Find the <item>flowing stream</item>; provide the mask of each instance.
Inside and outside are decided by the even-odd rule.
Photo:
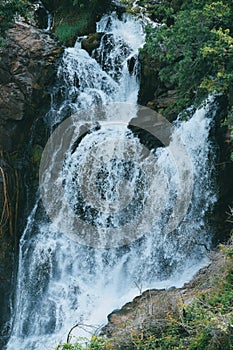
[[[211,125],[208,105],[200,109],[186,122],[175,122],[170,140],[171,145],[162,146],[153,151],[141,144],[140,138],[126,126],[138,114],[137,97],[139,88],[137,54],[145,39],[142,22],[125,14],[120,20],[115,13],[103,17],[97,25],[97,31],[103,34],[99,48],[93,51],[91,58],[81,47],[80,37],[74,47],[66,49],[58,72],[58,81],[53,93],[51,109],[44,119],[53,131],[56,125],[63,125],[52,143],[47,146],[44,159],[50,158],[42,177],[47,186],[42,187],[43,202],[38,198],[28,220],[21,240],[15,310],[12,322],[12,334],[6,350],[41,350],[54,349],[59,342],[64,342],[70,329],[77,323],[99,326],[106,324],[108,314],[147,288],[164,288],[183,285],[208,261],[205,246],[211,243],[211,230],[206,219],[206,214],[215,201],[211,174],[209,133]],[[180,209],[183,213],[173,230],[167,230],[170,215],[177,216],[173,208],[178,202],[180,181],[179,164],[173,156],[177,137],[181,138],[189,163],[189,172],[181,172],[185,187],[187,178],[192,177],[184,191],[191,193],[191,198],[185,197],[187,208]],[[61,169],[56,167],[60,148],[65,147],[65,138],[72,124],[71,146],[62,153],[63,158]],[[62,124],[73,114],[77,114],[70,124]],[[77,337],[86,333],[77,328],[73,333]],[[79,216],[79,221],[75,221],[74,216]],[[59,150],[56,154],[56,145]]]

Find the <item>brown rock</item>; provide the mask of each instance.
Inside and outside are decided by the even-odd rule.
[[[28,132],[25,128],[23,119],[27,119],[27,125],[29,128],[33,120],[34,116],[39,114],[37,109],[46,104],[48,99],[48,94],[47,87],[52,84],[53,79],[55,75],[55,71],[53,63],[62,51],[60,45],[56,41],[43,31],[31,26],[21,23],[17,23],[12,26],[6,34],[6,44],[0,48],[0,87],[1,91],[0,98],[0,147],[6,151],[11,152],[20,146],[14,141],[18,140],[23,140],[25,135],[27,137]],[[10,142],[5,142],[6,135],[15,142]],[[34,91],[36,91],[36,101],[34,98]],[[12,121],[16,122],[12,127]],[[21,133],[21,137],[17,136]]]
[[[154,289],[145,291],[131,302],[124,305],[121,309],[114,312],[108,316],[108,323],[102,330],[102,334],[112,339],[116,346],[123,344],[125,345],[130,344],[132,334],[140,333],[142,329],[145,331],[153,328],[153,333],[160,335],[166,326],[168,321],[167,314],[175,316],[179,315],[181,303],[190,304],[196,296],[198,292],[205,292],[211,290],[215,276],[222,273],[221,271],[225,265],[224,255],[220,253],[214,253],[212,260],[209,266],[204,268],[197,273],[193,280],[186,284],[181,288],[177,288],[173,287],[167,290],[163,289],[159,290]]]
[[[103,33],[95,33],[87,36],[87,38],[83,39],[81,45],[82,49],[86,50],[89,54],[90,56],[92,52],[92,51],[97,48],[99,47],[101,39],[103,35]]]
[[[18,252],[18,242],[21,232],[19,227],[20,217],[23,213],[25,202],[25,194],[23,178],[24,174],[22,169],[26,166],[24,155],[18,156],[24,148],[30,137],[30,128],[35,118],[39,117],[48,109],[50,101],[48,89],[52,84],[56,75],[55,63],[62,50],[58,42],[43,31],[29,25],[16,23],[6,32],[6,44],[0,48],[0,348],[4,347],[10,332],[8,325],[12,311],[12,303],[14,299],[16,261]]]

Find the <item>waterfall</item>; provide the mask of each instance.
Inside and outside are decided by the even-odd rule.
[[[103,17],[97,25],[97,31],[103,34],[99,48],[94,50],[91,57],[82,48],[79,38],[74,47],[66,49],[58,72],[58,81],[53,93],[51,108],[45,118],[53,133],[46,146],[42,160],[46,166],[41,168],[41,192],[43,202],[38,198],[32,211],[21,239],[16,297],[12,334],[6,350],[42,350],[53,349],[58,343],[66,340],[67,333],[75,324],[80,323],[98,326],[107,322],[106,316],[114,309],[118,308],[138,294],[140,289],[180,286],[191,278],[208,261],[204,246],[211,243],[211,231],[206,220],[206,213],[214,203],[215,199],[211,177],[209,132],[211,125],[208,105],[201,108],[186,122],[177,122],[171,129],[169,137],[170,143],[151,150],[140,142],[140,137],[127,125],[144,109],[137,106],[137,97],[139,88],[137,54],[145,39],[142,23],[126,14],[120,21],[115,13]],[[185,184],[192,174],[192,182],[188,181],[190,198],[186,198],[188,204],[174,230],[166,230],[171,215],[175,216],[173,208],[178,202],[181,172]],[[179,171],[173,150],[179,148],[178,141],[184,151],[189,171]],[[129,60],[135,64],[129,72]],[[75,336],[85,335],[76,330]],[[163,126],[168,125],[162,120]]]

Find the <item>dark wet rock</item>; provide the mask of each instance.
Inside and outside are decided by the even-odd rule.
[[[124,13],[126,12],[126,5],[124,4],[119,0],[112,0],[111,3],[110,10],[113,11],[114,11],[120,16]]]
[[[133,57],[132,55],[132,57],[128,59],[127,63],[128,69],[131,74],[134,72],[136,61],[137,63],[137,58],[135,54]]]
[[[17,23],[12,25],[6,33],[6,44],[0,48],[0,87],[1,91],[0,98],[0,349],[5,345],[10,332],[10,320],[12,304],[14,300],[14,291],[19,239],[26,221],[21,218],[25,216],[26,200],[25,175],[32,176],[29,162],[38,167],[39,159],[42,151],[40,145],[32,149],[34,159],[30,160],[25,150],[31,136],[30,129],[34,121],[45,113],[49,107],[50,101],[49,89],[53,84],[56,73],[56,64],[62,50],[58,42],[52,38],[42,30],[24,23]]]
[[[103,33],[94,33],[89,35],[84,39],[82,41],[81,45],[82,49],[86,50],[89,54],[90,56],[93,50],[98,48],[100,44]]]
[[[45,8],[42,2],[41,1],[37,1],[35,5],[34,15],[36,24],[37,27],[41,29],[47,29],[48,23],[48,12]]]
[[[17,231],[15,226],[17,221],[18,213],[19,185],[20,180],[18,172],[14,168],[7,157],[3,158],[3,154],[0,152],[0,347],[3,348],[3,344],[7,337],[9,330],[9,317],[11,313],[11,301],[13,298],[13,288],[12,288],[16,261],[17,241]]]
[[[27,13],[24,18],[16,14],[16,17],[17,21],[41,29],[47,29],[48,21],[48,17],[49,13],[48,12],[44,6],[42,1],[38,0],[35,0],[30,2],[31,3],[27,5]]]
[[[152,109],[141,107],[138,111],[136,118],[131,119],[127,127],[132,131],[134,135],[138,137],[141,143],[149,150],[155,150],[160,147],[168,146],[170,142],[172,131],[173,133],[172,125],[161,115]]]
[[[122,40],[116,44],[113,34],[109,33],[107,33],[102,36],[101,42],[102,41],[105,48],[104,53],[101,49],[101,46],[95,50],[94,50],[92,55],[96,60],[108,74],[110,74],[114,79],[118,80],[120,77],[120,73],[124,60],[121,58],[125,56],[125,55],[129,55],[131,51],[128,45]],[[111,52],[117,49],[120,52],[122,52],[122,55],[118,55],[113,60],[112,57]]]
[[[139,90],[139,103],[143,105],[145,105],[150,101],[154,99],[154,97],[166,92],[166,88],[165,87],[161,82],[159,78],[159,71],[161,67],[161,62],[158,60],[153,59],[144,53],[140,53],[139,55],[139,59],[141,67],[140,92]]]
[[[214,123],[210,137],[216,142],[215,151],[216,156],[215,163],[215,173],[218,191],[218,200],[215,205],[213,213],[211,216],[210,221],[214,228],[214,244],[217,244],[221,242],[225,242],[229,237],[232,226],[231,220],[229,218],[230,208],[232,207],[233,189],[233,162],[230,161],[232,149],[232,144],[230,141],[231,136],[229,134],[229,127],[227,124],[224,128],[222,124],[228,111],[228,106],[226,96],[222,95],[217,97],[215,103],[216,112],[214,116]]]

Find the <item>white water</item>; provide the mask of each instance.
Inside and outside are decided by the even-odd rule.
[[[80,187],[84,178],[89,179],[84,190],[92,192],[93,177],[103,164],[108,168],[103,168],[105,182],[99,182],[101,199],[99,206],[105,204],[107,208],[100,207],[103,213],[120,210],[114,202],[128,204],[125,193],[132,197],[132,192],[138,178],[138,167],[143,166],[145,177],[157,170],[161,177],[150,176],[152,189],[144,202],[149,203],[146,219],[152,222],[144,237],[125,246],[105,249],[82,245],[68,238],[69,234],[58,232],[47,218],[41,202],[37,202],[30,216],[20,243],[20,255],[18,277],[17,296],[12,334],[6,350],[42,350],[53,349],[60,341],[64,342],[69,331],[77,322],[97,326],[106,323],[106,317],[112,310],[121,306],[139,293],[138,285],[142,290],[149,288],[166,288],[172,286],[180,286],[191,278],[199,268],[207,263],[205,248],[194,243],[209,243],[212,235],[205,221],[205,214],[215,200],[212,189],[208,156],[210,152],[208,137],[210,128],[210,120],[207,116],[208,108],[201,108],[189,121],[176,126],[176,132],[182,136],[193,167],[194,179],[193,197],[186,215],[175,231],[165,234],[164,228],[168,220],[166,212],[155,223],[153,220],[160,205],[164,205],[168,211],[173,202],[168,196],[177,192],[177,169],[169,153],[169,148],[159,148],[156,154],[157,164],[153,164],[155,157],[151,152],[145,160],[140,158],[142,147],[138,139],[126,129],[125,123],[135,116],[138,90],[137,64],[132,75],[128,72],[127,59],[135,55],[144,42],[144,34],[140,23],[127,16],[120,21],[113,15],[104,17],[97,25],[98,31],[107,33],[92,58],[80,48],[79,40],[74,48],[67,48],[58,73],[59,83],[54,94],[52,107],[46,118],[50,125],[56,125],[72,113],[92,107],[97,103],[102,104],[118,102],[130,104],[130,113],[116,115],[113,108],[114,113],[104,115],[101,129],[94,131],[83,138],[74,153],[68,150],[63,172],[57,176],[59,180],[65,177],[64,191],[70,202],[75,202],[72,186],[78,185],[73,180],[73,173],[79,173],[78,183]],[[121,161],[125,158],[126,152],[137,166],[129,171],[129,182],[121,184],[125,191],[122,196],[121,188],[118,183],[126,173]],[[90,113],[85,113],[77,121],[77,131],[81,126],[95,121],[95,115],[92,108]],[[164,176],[168,189],[165,197],[158,199],[157,179]],[[64,208],[61,200],[61,207],[56,219],[64,231],[64,227],[69,228],[69,218],[64,222]],[[97,228],[99,222],[100,231],[108,219],[103,215],[96,218]],[[84,334],[77,329],[72,333],[78,336]],[[113,221],[120,231],[119,222]],[[51,167],[48,172],[54,167],[51,159]],[[97,200],[89,196],[90,201]]]

